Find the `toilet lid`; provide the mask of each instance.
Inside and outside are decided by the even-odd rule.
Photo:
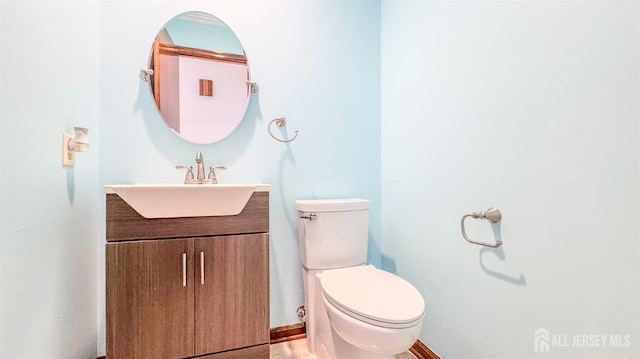
[[[421,318],[424,314],[425,304],[422,296],[418,290],[407,281],[398,276],[371,266],[360,266],[347,268],[323,271],[320,279],[322,288],[326,298],[336,306],[366,318],[385,323],[399,324],[413,322]]]

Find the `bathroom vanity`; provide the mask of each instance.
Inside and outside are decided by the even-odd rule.
[[[241,212],[234,215],[165,218],[144,218],[117,194],[107,191],[106,198],[106,295],[107,359],[182,358],[231,359],[236,358],[269,358],[269,191],[254,191]]]

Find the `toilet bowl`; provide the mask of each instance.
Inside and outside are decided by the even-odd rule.
[[[334,341],[335,358],[394,358],[396,354],[406,351],[416,342],[421,331],[425,306],[422,296],[410,283],[398,276],[378,269],[371,265],[353,267],[323,271],[319,276],[322,289],[322,299],[333,331],[347,344],[356,348],[340,345],[340,341]]]

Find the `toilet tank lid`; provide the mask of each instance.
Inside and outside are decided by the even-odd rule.
[[[344,211],[365,210],[370,208],[370,201],[365,199],[355,198],[346,198],[344,199],[325,199],[303,200],[296,200],[295,203],[297,210],[305,212],[325,212]]]

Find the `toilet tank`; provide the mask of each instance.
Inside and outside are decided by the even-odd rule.
[[[348,199],[296,200],[296,207],[298,214],[298,229],[301,264],[308,269],[329,269],[347,267],[366,263],[367,255],[369,215],[370,201],[363,199],[352,198]]]

